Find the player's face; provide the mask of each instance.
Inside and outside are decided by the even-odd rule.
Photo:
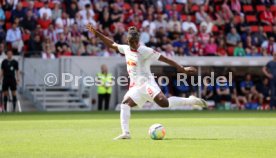
[[[129,44],[132,49],[137,49],[139,45],[139,39],[133,39],[129,38],[128,41]]]

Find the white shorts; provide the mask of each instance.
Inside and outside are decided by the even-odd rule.
[[[127,93],[125,94],[124,99],[124,100],[128,98],[129,96],[140,108],[148,101],[153,102],[155,97],[161,92],[161,90],[157,84],[154,80],[144,83],[142,86],[135,86],[129,89]]]

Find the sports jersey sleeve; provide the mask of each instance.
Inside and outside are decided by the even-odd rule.
[[[121,54],[125,54],[126,45],[122,45],[118,44],[118,49]]]
[[[143,47],[143,50],[142,50],[144,54],[143,53],[144,59],[148,59],[152,61],[157,61],[161,55],[160,53],[156,51],[151,48],[147,47]]]

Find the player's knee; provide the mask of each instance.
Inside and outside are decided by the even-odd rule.
[[[169,107],[169,103],[167,98],[163,97],[159,97],[158,99],[159,100],[155,102],[160,106],[160,107],[165,108]]]

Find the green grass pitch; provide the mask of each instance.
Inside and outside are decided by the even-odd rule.
[[[276,112],[192,112],[170,111],[163,111],[159,112],[134,112],[132,115],[131,124],[132,140],[114,141],[111,139],[120,133],[119,116],[119,112],[114,112],[98,113],[94,112],[84,113],[42,113],[0,114],[0,158],[87,158],[276,158]],[[164,125],[167,131],[165,139],[160,141],[151,140],[148,135],[148,128],[155,123],[160,123]]]

